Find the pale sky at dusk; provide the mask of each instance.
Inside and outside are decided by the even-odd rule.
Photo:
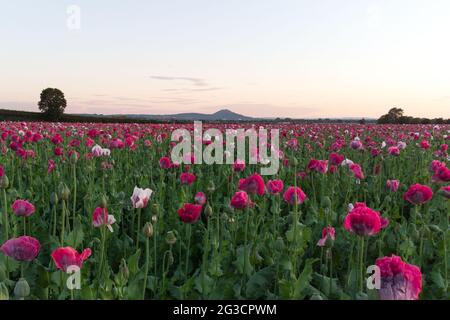
[[[0,108],[38,111],[37,104],[41,90],[47,87],[57,87],[64,92],[68,101],[67,113],[133,113],[150,114],[188,112],[214,112],[225,107],[245,115],[271,117],[281,116],[298,117],[378,117],[392,107],[403,107],[407,116],[450,117],[450,0],[389,0],[383,1],[289,0],[178,0],[157,1],[119,0],[38,0],[0,1]],[[80,29],[69,29],[67,7],[76,4],[80,9]]]

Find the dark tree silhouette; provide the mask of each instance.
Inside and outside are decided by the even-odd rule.
[[[45,115],[48,120],[59,120],[63,114],[66,106],[67,102],[62,91],[56,88],[47,88],[42,91],[40,95],[40,100],[38,104],[39,108]]]

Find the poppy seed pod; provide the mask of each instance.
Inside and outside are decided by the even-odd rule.
[[[210,193],[214,192],[216,188],[214,182],[211,180],[208,185],[207,187],[207,191]]]
[[[50,195],[50,202],[53,206],[57,205],[59,200],[57,194],[54,192],[53,191]]]
[[[99,202],[98,206],[102,208],[106,208],[107,206],[107,197],[104,195],[103,194]]]
[[[177,239],[174,232],[172,231],[168,231],[166,235],[166,239],[165,239],[167,244],[172,245],[174,245],[176,243]]]
[[[159,220],[158,219],[157,215],[153,215],[152,218],[151,217],[153,223],[155,223]]]
[[[144,235],[148,238],[151,238],[153,235],[153,225],[149,222],[147,222],[144,227],[143,230]]]
[[[61,182],[58,187],[58,197],[63,200],[66,201],[69,199],[70,194],[70,190],[65,183]]]
[[[120,266],[120,273],[124,280],[127,281],[129,277],[129,269],[128,267],[125,259],[122,259]]]
[[[6,175],[2,175],[4,176],[0,177],[0,189],[7,189],[9,186],[9,180],[7,176]]]
[[[25,278],[20,278],[17,282],[14,289],[14,294],[18,299],[23,300],[30,294],[30,288],[28,283]]]
[[[208,217],[212,216],[213,212],[212,207],[209,205],[207,205],[205,209],[205,213]]]

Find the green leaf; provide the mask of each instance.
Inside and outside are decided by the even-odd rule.
[[[272,282],[275,274],[275,269],[273,265],[264,268],[253,274],[249,279],[247,283],[246,290],[246,299],[257,299],[262,298]]]
[[[127,262],[129,269],[130,275],[135,275],[139,270],[139,260],[141,252],[141,249],[138,249],[133,255],[129,257]]]
[[[294,287],[293,298],[296,299],[303,299],[305,296],[305,290],[308,286],[309,285],[312,278],[313,269],[312,268],[313,263],[317,261],[317,259],[310,259],[306,260],[305,266],[302,272],[299,277],[295,282]]]

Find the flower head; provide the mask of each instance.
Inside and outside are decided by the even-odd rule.
[[[17,216],[23,216],[27,217],[31,215],[35,212],[35,208],[33,204],[32,204],[26,200],[22,200],[18,199],[13,203],[12,207],[13,213]]]
[[[0,252],[1,252],[17,261],[31,261],[35,259],[39,253],[40,249],[40,244],[38,240],[32,237],[28,236],[21,236],[21,237],[10,239],[5,242],[0,248]]]
[[[432,189],[429,187],[425,185],[417,184],[413,184],[415,185],[410,186],[408,190],[404,193],[403,198],[407,201],[414,205],[417,205],[425,203],[432,199],[433,193]]]
[[[153,192],[150,188],[143,189],[136,186],[135,187],[133,193],[131,197],[132,204],[134,208],[144,208],[147,206],[149,199],[151,196]]]
[[[177,212],[180,218],[180,220],[186,223],[191,223],[189,224],[196,222],[199,218],[201,214],[202,210],[202,206],[197,204],[185,203],[182,208],[180,208]]]
[[[352,233],[354,233],[360,236],[371,236],[376,234],[380,232],[382,224],[387,226],[388,220],[382,220],[379,212],[367,207],[365,203],[360,203],[356,202],[354,206],[350,207],[350,211],[347,215],[344,221],[344,228]]]
[[[94,227],[97,227],[106,226],[110,232],[113,232],[112,223],[113,225],[116,221],[115,217],[113,215],[109,215],[106,208],[98,207],[94,210],[93,214],[92,221]]]
[[[75,266],[81,268],[84,261],[88,259],[91,254],[91,249],[89,248],[83,250],[80,255],[74,248],[70,247],[60,247],[51,252],[51,256],[57,268],[62,271],[66,272],[68,267]]]
[[[393,255],[390,257],[384,257],[376,260],[376,265],[380,268],[381,276],[381,287],[379,291],[380,299],[383,300],[417,300],[422,289],[422,275],[420,270],[417,266],[406,263],[398,256]]]
[[[306,195],[301,188],[292,186],[290,186],[285,192],[283,195],[283,198],[288,204],[293,205],[296,203],[298,204],[302,204],[305,200],[307,197]]]

